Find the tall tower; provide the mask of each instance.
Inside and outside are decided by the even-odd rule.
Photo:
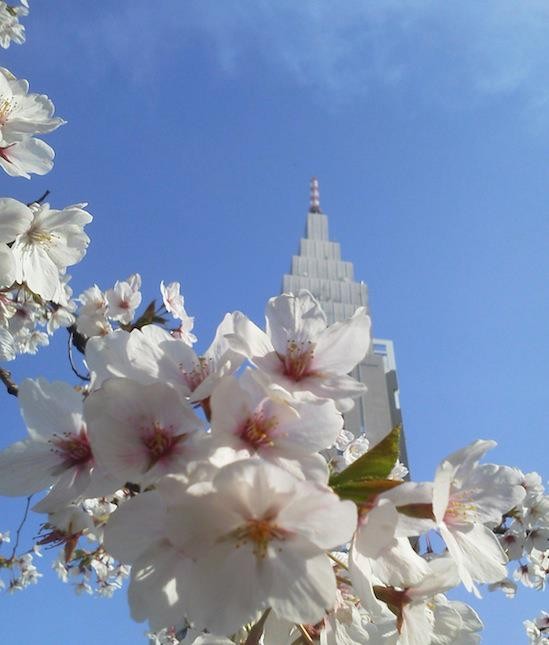
[[[329,239],[327,216],[321,210],[318,180],[314,177],[311,181],[309,208],[304,236],[300,242],[299,254],[293,256],[290,273],[283,276],[283,291],[296,293],[301,289],[308,289],[319,301],[330,324],[350,317],[360,305],[368,308],[368,290],[365,282],[355,282],[353,263],[341,259],[340,244]],[[355,407],[345,415],[345,428],[356,436],[364,433],[373,446],[396,425],[402,425],[402,416],[400,410],[393,343],[389,340],[374,339],[370,351],[353,372],[352,376],[367,386],[367,392],[355,401]],[[401,460],[407,464],[406,450],[402,440],[401,445]]]

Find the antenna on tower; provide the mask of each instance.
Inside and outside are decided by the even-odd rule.
[[[320,200],[319,185],[318,181],[316,177],[312,177],[310,185],[310,202],[309,213],[322,213],[320,206]]]

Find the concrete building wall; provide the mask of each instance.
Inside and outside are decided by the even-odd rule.
[[[329,240],[328,217],[322,212],[309,212],[307,216],[305,235],[300,242],[298,255],[292,257],[290,273],[283,276],[282,291],[296,293],[301,289],[307,289],[318,299],[326,314],[329,324],[349,318],[360,305],[368,308],[368,292],[366,284],[354,281],[354,268],[351,262],[341,260],[340,244]],[[356,436],[365,433],[373,446],[397,424],[402,424],[398,395],[398,386],[392,341],[375,339],[369,353],[351,374],[368,387],[366,394],[356,400],[354,408],[345,415],[345,427]],[[405,447],[400,458],[406,460]]]

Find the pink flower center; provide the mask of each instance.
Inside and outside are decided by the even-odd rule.
[[[284,365],[284,374],[293,380],[298,381],[314,373],[311,369],[311,364],[313,359],[315,344],[310,341],[303,341],[289,340],[287,346],[287,351],[285,356],[281,358]]]
[[[55,434],[50,441],[53,445],[52,451],[62,455],[64,468],[71,468],[77,466],[82,466],[89,462],[93,457],[86,431],[82,428],[78,434],[74,433],[65,433],[61,436]]]
[[[469,491],[461,491],[456,493],[455,493],[450,497],[447,508],[444,515],[444,522],[449,525],[455,524],[472,523],[477,521],[477,507],[472,503],[472,499]]]
[[[9,163],[13,163],[12,162],[8,155],[7,151],[16,144],[14,143],[11,144],[4,147],[0,147],[0,157],[2,158]]]
[[[148,469],[152,468],[157,462],[165,459],[172,454],[175,448],[186,436],[187,434],[175,435],[174,430],[171,426],[165,428],[156,423],[150,428],[146,429],[142,436],[142,442],[147,450],[149,458],[149,462]]]
[[[210,374],[210,366],[211,360],[201,355],[191,371],[182,370],[183,378],[192,393]]]
[[[254,414],[247,419],[238,433],[239,438],[253,449],[257,451],[265,447],[273,446],[274,442],[272,437],[272,433],[279,423],[275,417],[266,418],[261,412]]]
[[[290,536],[290,532],[278,526],[274,521],[272,514],[268,514],[261,518],[254,518],[249,520],[242,526],[231,533],[231,537],[236,539],[235,548],[239,548],[244,545],[250,542],[253,544],[253,552],[256,557],[262,559],[266,558],[269,543],[273,541],[284,541]]]

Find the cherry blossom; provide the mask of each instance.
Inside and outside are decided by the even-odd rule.
[[[352,399],[364,392],[365,387],[347,374],[364,358],[370,344],[370,320],[363,308],[359,308],[351,319],[327,327],[326,317],[315,298],[307,290],[301,290],[298,295],[286,294],[269,300],[266,313],[267,329],[266,333],[242,315],[235,319],[235,333],[227,337],[232,347],[243,354],[264,373],[288,390],[308,390],[322,398],[330,397],[337,400],[342,411],[352,408]]]
[[[19,18],[28,15],[28,4],[27,0],[21,0],[21,5],[13,6],[8,4],[2,0],[0,3],[0,47],[7,49],[11,43],[21,44],[25,42],[25,27],[19,22]]]
[[[494,583],[506,576],[505,564],[507,560],[496,537],[486,524],[491,523],[500,524],[503,514],[523,500],[525,492],[512,468],[490,464],[479,465],[478,460],[486,451],[495,446],[495,442],[479,440],[446,458],[437,470],[433,487],[433,512],[437,527],[457,565],[460,577],[467,589],[478,594],[474,581]]]
[[[32,135],[48,133],[54,130],[64,123],[62,119],[53,116],[54,110],[53,104],[47,96],[28,92],[29,85],[26,80],[18,79],[10,72],[4,68],[0,68],[0,165],[9,175],[30,178],[31,173],[42,175],[50,171],[53,165],[54,151],[45,143]]]
[[[266,387],[254,380],[252,370],[247,370],[239,380],[229,376],[225,377],[214,391],[211,401],[212,439],[216,447],[225,446],[234,449],[242,458],[258,455],[283,467],[295,469],[288,463],[295,460],[303,466],[326,473],[326,462],[321,456],[312,454],[330,446],[342,428],[343,420],[332,401],[302,394],[292,396],[280,387]],[[296,474],[300,474],[299,467]]]
[[[85,254],[90,239],[84,231],[84,226],[92,221],[92,216],[84,210],[85,204],[78,204],[59,210],[50,209],[49,204],[32,204],[33,219],[29,228],[16,239],[12,247],[17,267],[16,281],[27,285],[31,291],[45,299],[62,304],[66,303],[66,295],[62,274],[66,268],[80,261]]]
[[[136,484],[150,484],[165,474],[184,471],[187,463],[193,459],[197,448],[194,435],[202,424],[190,407],[183,404],[175,389],[166,384],[158,383],[146,385],[127,379],[112,379],[108,380],[87,398],[84,405],[85,418],[90,428],[90,443],[99,462],[114,476]]]
[[[64,382],[50,383],[43,379],[33,380],[27,379],[20,385],[19,392],[21,410],[29,431],[29,438],[16,443],[0,452],[0,494],[14,496],[29,495],[51,486],[51,490],[46,497],[35,506],[35,510],[42,512],[56,511],[65,504],[86,494],[90,496],[105,494],[116,488],[115,482],[96,464],[82,412],[82,395]]]
[[[110,289],[104,294],[108,304],[108,317],[124,324],[128,324],[132,321],[135,311],[141,303],[142,297],[140,292],[141,280],[139,274],[135,274],[129,277],[127,281],[117,281],[112,289]]]
[[[243,357],[231,350],[225,336],[233,332],[235,315],[227,314],[217,329],[214,340],[203,355],[197,355],[185,341],[173,337],[169,332],[155,325],[148,325],[141,329],[134,330],[129,334],[121,330],[103,338],[92,338],[86,348],[86,357],[90,368],[94,373],[97,386],[111,376],[128,377],[143,383],[151,383],[159,380],[173,385],[183,397],[188,398],[193,402],[199,402],[209,398],[215,386],[224,375],[234,372],[242,363]]]

